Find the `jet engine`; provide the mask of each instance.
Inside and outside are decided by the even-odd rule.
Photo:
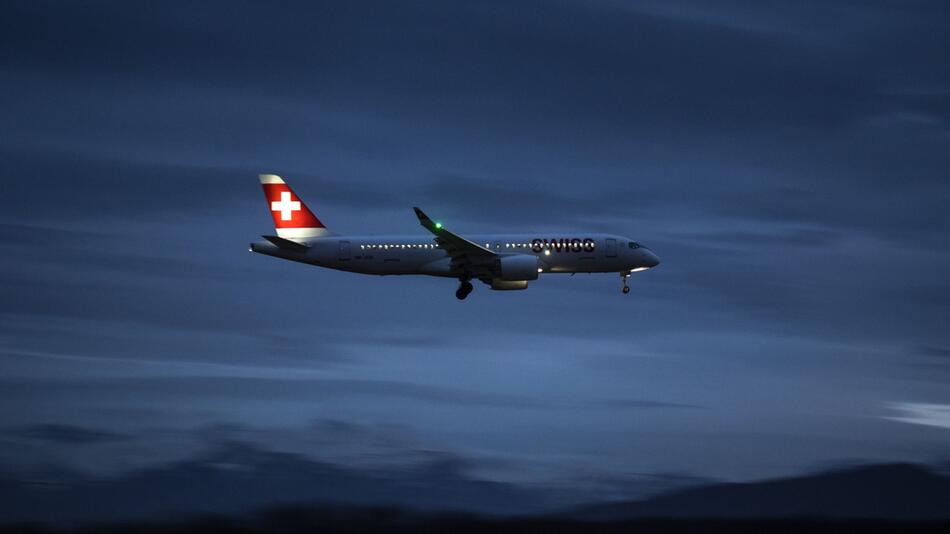
[[[524,254],[504,256],[497,260],[496,267],[496,278],[505,281],[519,281],[536,280],[538,277],[539,261],[536,256]]]
[[[522,290],[527,288],[528,280],[507,281],[496,278],[492,279],[490,287],[494,290]]]

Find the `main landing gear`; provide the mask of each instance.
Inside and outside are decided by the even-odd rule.
[[[459,287],[456,292],[456,297],[460,300],[464,300],[473,290],[473,285],[469,281],[465,280],[461,280]]]
[[[631,273],[627,272],[626,273],[622,272],[620,275],[623,284],[622,291],[623,294],[627,294],[630,292],[630,288],[628,285],[628,279]]]

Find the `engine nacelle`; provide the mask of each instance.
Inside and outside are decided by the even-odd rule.
[[[527,280],[508,281],[496,278],[492,279],[490,287],[494,290],[522,290],[527,288],[528,284]]]
[[[539,271],[539,260],[536,256],[523,254],[500,257],[496,263],[496,269],[497,279],[504,281],[518,281],[537,280]]]

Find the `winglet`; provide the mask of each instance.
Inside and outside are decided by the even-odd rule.
[[[413,207],[414,211],[418,218],[422,226],[434,234],[438,234],[442,228],[441,223],[432,221],[432,219],[428,216],[418,207]]]
[[[475,254],[482,258],[494,259],[496,256],[492,251],[477,244],[444,228],[441,222],[434,221],[421,210],[417,207],[413,207],[414,211],[418,218],[422,226],[436,236],[435,241],[441,247],[449,249],[454,258],[469,254]]]

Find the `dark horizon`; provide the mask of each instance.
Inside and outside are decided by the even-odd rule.
[[[408,521],[424,525],[455,517],[465,524],[489,521],[551,521],[595,525],[665,518],[683,525],[690,521],[727,522],[810,520],[819,524],[863,520],[900,522],[909,527],[922,522],[949,523],[950,465],[939,469],[906,463],[842,466],[796,476],[739,483],[695,480],[641,480],[638,498],[611,496],[581,486],[573,489],[503,483],[472,477],[458,458],[433,458],[416,466],[360,468],[313,460],[303,455],[269,451],[249,443],[223,442],[211,450],[183,461],[136,470],[108,480],[90,479],[76,472],[50,470],[17,479],[0,476],[0,526],[35,525],[58,529],[82,528],[98,525],[141,525],[150,528],[194,525],[199,531],[204,517],[235,526],[251,526],[274,516],[323,518],[354,527],[369,521],[392,527]],[[282,531],[307,530],[302,524]]]
[[[286,2],[166,3],[7,1],[0,24],[0,167],[5,182],[0,208],[0,474],[16,480],[55,470],[99,480],[184,461],[232,440],[353,470],[414,471],[442,459],[473,479],[614,498],[635,498],[695,481],[753,481],[855,465],[903,462],[937,467],[950,459],[949,211],[950,187],[950,11],[944,2],[717,3],[601,2]],[[462,234],[576,229],[627,235],[656,251],[663,264],[631,278],[632,294],[623,297],[618,275],[546,276],[522,293],[477,289],[465,302],[455,301],[455,281],[421,277],[375,277],[333,272],[247,253],[247,243],[273,230],[255,176],[273,172],[287,179],[327,226],[344,234],[424,233],[410,208],[418,205]]]

